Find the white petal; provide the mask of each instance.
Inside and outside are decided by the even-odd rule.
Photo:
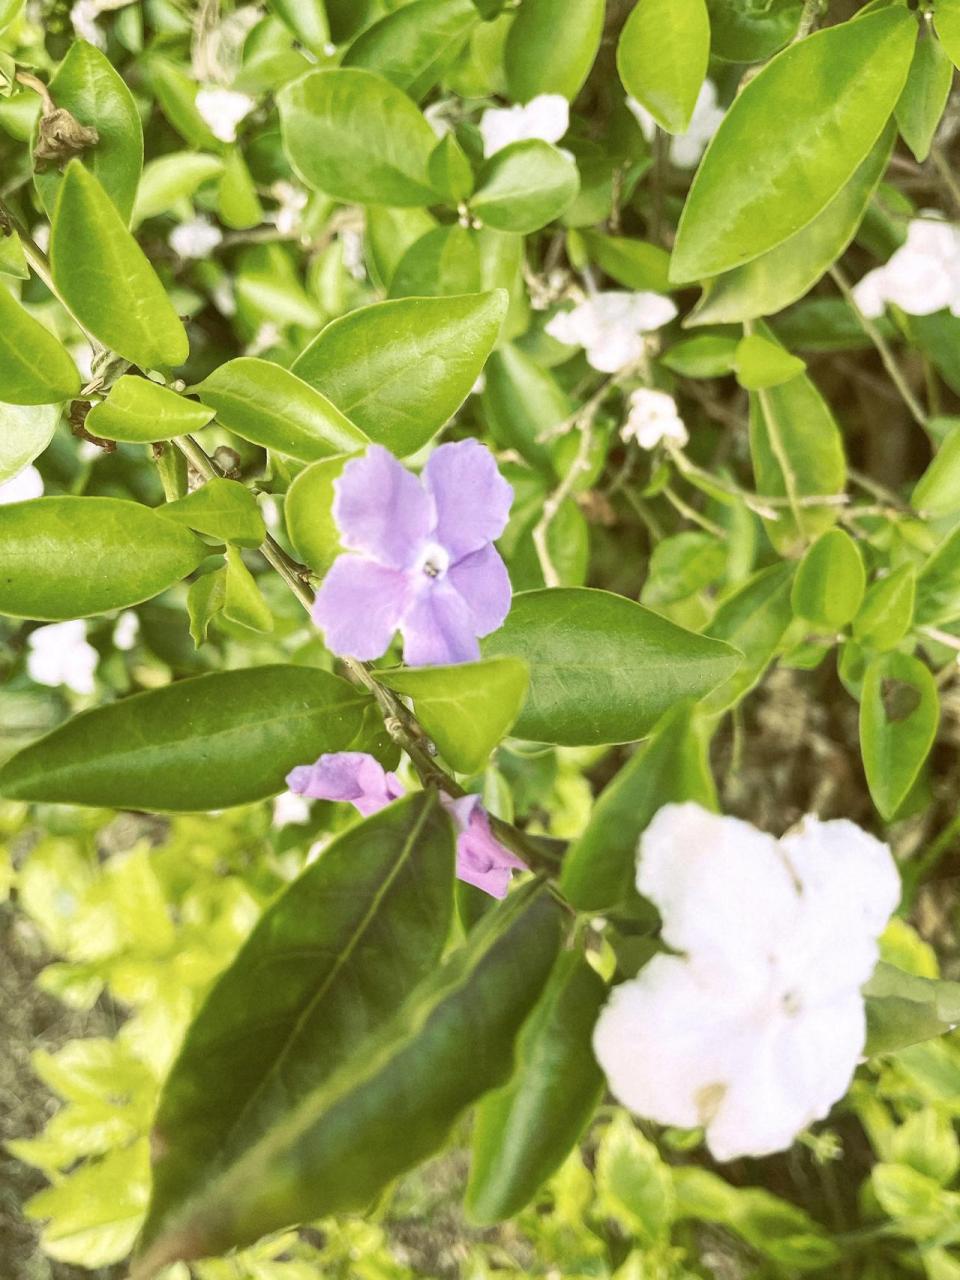
[[[525,137],[530,138],[537,138],[550,143],[559,142],[569,129],[569,102],[560,94],[542,94],[531,100],[524,109]]]
[[[233,142],[236,138],[237,127],[242,120],[255,107],[255,100],[245,94],[218,87],[200,89],[196,96],[195,107],[216,138],[225,142]]]
[[[853,288],[852,293],[857,307],[863,315],[869,319],[876,319],[883,315],[886,304],[886,276],[884,268],[878,268],[866,274]]]
[[[25,468],[0,486],[0,505],[8,504],[32,499],[42,496],[44,491],[43,480],[39,472],[34,466],[30,465]]]

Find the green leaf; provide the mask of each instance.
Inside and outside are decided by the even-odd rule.
[[[923,567],[917,579],[916,596],[916,621],[918,625],[938,625],[960,617],[960,526],[946,537]]]
[[[266,537],[266,529],[255,497],[243,483],[220,477],[214,477],[186,496],[157,509],[157,514],[199,532],[223,541],[250,548],[260,547]]]
[[[960,1020],[960,983],[915,976],[881,961],[863,990],[865,998],[868,1030],[865,1054],[871,1056],[894,1052],[909,1045],[940,1036],[953,1029]]]
[[[911,506],[916,510],[935,518],[952,514],[960,509],[960,425],[952,428],[942,442],[932,461],[914,488],[910,500]]]
[[[200,85],[174,62],[152,55],[145,66],[153,89],[161,108],[172,126],[188,144],[198,150],[218,153],[224,151],[224,144],[214,135],[196,107],[195,102]]]
[[[562,953],[538,1002],[518,1037],[516,1070],[508,1085],[484,1098],[478,1109],[473,1134],[471,1171],[465,1202],[470,1219],[483,1225],[501,1221],[520,1211],[563,1161],[588,1124],[603,1089],[603,1076],[592,1053],[591,1037],[607,988],[580,952]]]
[[[918,162],[923,163],[929,154],[933,138],[946,106],[953,80],[953,64],[938,40],[931,33],[921,37],[916,46],[909,73],[895,111],[896,121],[901,134]]]
[[[820,31],[785,49],[759,72],[733,101],[698,170],[681,216],[671,268],[671,279],[678,284],[720,274],[753,259],[789,238],[816,217],[846,184],[877,141],[900,95],[910,64],[916,32],[915,17],[901,8],[887,9]],[[748,168],[741,162],[746,153],[752,158]]]
[[[361,33],[347,51],[342,65],[363,68],[378,73],[407,93],[415,101],[420,101],[434,86],[455,60],[480,17],[471,0],[415,0],[402,8],[387,15]]]
[[[75,159],[68,165],[53,215],[50,254],[53,279],[68,306],[79,321],[104,344],[142,368],[182,365],[190,352],[186,332],[153,269],[96,178]]]
[[[60,342],[52,334],[21,306],[0,282],[0,400],[15,405],[53,405],[72,398],[80,392],[81,382],[74,362]]]
[[[326,54],[326,49],[332,38],[324,0],[270,0],[269,7],[286,25],[301,44],[318,56]]]
[[[694,801],[715,812],[718,803],[707,757],[707,737],[690,704],[682,704],[668,711],[650,736],[604,790],[596,802],[585,830],[572,844],[563,861],[560,892],[579,911],[604,911],[621,905],[631,897],[636,873],[638,840],[660,807],[671,802]]]
[[[621,1111],[616,1114],[604,1133],[597,1152],[596,1177],[600,1203],[606,1213],[616,1218],[629,1233],[647,1243],[662,1242],[668,1235],[675,1214],[673,1189],[669,1169],[661,1159],[655,1145],[641,1134],[626,1113]]]
[[[7,275],[23,280],[29,279],[29,272],[21,240],[18,234],[11,228],[6,231],[0,230],[0,274]]]
[[[503,290],[448,298],[390,300],[353,311],[328,325],[294,362],[293,372],[325,395],[372,439],[402,457],[419,449],[450,419],[472,389],[498,337],[509,299]]]
[[[220,219],[226,227],[237,229],[249,229],[257,226],[263,221],[264,213],[257,191],[242,152],[238,147],[231,147],[227,153],[218,191],[217,208]]]
[[[143,164],[143,132],[135,100],[125,81],[104,53],[86,41],[78,40],[71,44],[65,58],[49,83],[49,92],[57,107],[68,110],[81,124],[94,127],[99,135],[96,145],[84,151],[80,162],[97,178],[125,224],[129,224]],[[53,212],[62,177],[55,165],[35,174],[36,187],[49,214]]]
[[[20,472],[47,448],[53,436],[61,414],[61,405],[22,406],[0,403],[0,485]]]
[[[795,613],[813,626],[825,632],[836,632],[848,624],[857,614],[864,597],[866,582],[866,574],[862,556],[857,545],[845,530],[833,529],[825,533],[808,548],[800,564],[793,584],[791,600]]]
[[[626,598],[603,591],[577,588],[526,591],[514,597],[512,610],[504,626],[481,644],[485,655],[506,654],[526,659],[530,669],[530,694],[514,730],[517,736],[569,746],[633,741],[643,736],[668,708],[687,698],[703,696],[729,677],[740,664],[740,655],[727,645],[689,632]]]
[[[215,571],[203,574],[190,585],[187,595],[187,606],[190,634],[196,648],[205,643],[211,622],[223,609],[226,597],[226,565]]]
[[[24,4],[24,0],[0,0],[0,31],[5,30],[19,16]]]
[[[703,712],[719,714],[734,706],[757,684],[779,647],[783,636],[793,619],[791,600],[792,565],[781,563],[759,571],[724,599],[706,630],[707,635],[726,642],[742,653],[744,660],[738,671],[702,701]]]
[[[289,1224],[366,1208],[390,1180],[435,1152],[445,1141],[457,1117],[483,1093],[501,1084],[510,1071],[514,1038],[541,992],[558,950],[560,911],[540,883],[533,883],[490,911],[470,933],[466,943],[417,987],[393,1018],[370,1034],[353,1055],[323,1083],[307,1092],[297,1107],[278,1114],[272,1128],[238,1160],[213,1178],[169,1222],[154,1219],[135,1278],[145,1280],[171,1261],[221,1252]],[[377,951],[377,973],[384,968],[382,951]]]
[[[804,361],[785,350],[779,343],[751,333],[741,340],[735,354],[735,367],[739,384],[749,390],[758,390],[779,385],[792,379],[802,373],[806,367]]]
[[[860,608],[853,621],[853,635],[859,644],[880,652],[895,647],[909,631],[913,620],[916,591],[916,572],[914,566],[907,564],[899,567],[886,576],[875,581],[867,590]]]
[[[710,50],[710,22],[705,0],[638,0],[622,30],[617,49],[617,66],[621,80],[628,93],[650,112],[663,129],[672,134],[682,134],[688,129],[707,70]]]
[[[218,156],[181,151],[159,157],[148,162],[144,168],[137,192],[132,215],[132,225],[135,229],[141,222],[169,211],[180,201],[191,196],[206,182],[222,175],[225,162]]]
[[[540,437],[570,419],[576,409],[573,400],[560,385],[554,375],[513,344],[505,344],[492,354],[485,370],[485,384],[482,396],[483,413],[493,438],[505,449],[515,449],[533,466],[552,475],[554,466],[550,448]],[[542,503],[538,502],[536,516],[538,520]]]
[[[616,281],[632,290],[664,293],[669,290],[669,254],[660,246],[652,243],[620,236],[612,236],[588,229],[577,232],[591,260]]]
[[[433,228],[413,244],[401,259],[391,280],[390,295],[395,298],[414,297],[456,296],[479,291],[481,286],[480,261],[474,233],[456,224]]]
[[[955,66],[960,66],[960,0],[937,0],[933,20],[936,33],[946,52]]]
[[[105,400],[93,406],[87,417],[86,426],[91,433],[106,439],[138,443],[164,440],[198,431],[214,417],[215,410],[184,397],[145,378],[124,374],[114,383]]]
[[[477,189],[470,202],[471,212],[486,225],[501,230],[527,235],[538,230],[562,215],[576,199],[580,185],[576,165],[557,148],[537,139],[512,143],[497,152],[484,164],[477,178]]]
[[[199,539],[136,502],[111,497],[45,497],[0,507],[0,614],[48,621],[84,617],[143,602],[194,571],[209,551]]]
[[[339,529],[333,517],[334,484],[352,455],[343,455],[321,460],[304,469],[294,480],[285,496],[284,509],[287,531],[297,553],[317,575],[324,575],[342,550]]]
[[[884,821],[892,820],[913,786],[935,740],[940,713],[937,685],[927,665],[911,655],[893,651],[879,656],[869,664],[864,675],[860,712],[860,745],[864,768],[871,796]]]
[[[255,579],[244,563],[238,548],[229,546],[226,553],[226,572],[222,612],[226,618],[258,632],[271,632],[274,626],[273,616],[260,591]]]
[[[491,753],[516,721],[527,693],[529,677],[525,663],[512,658],[492,658],[485,661],[450,666],[428,667],[381,672],[378,677],[387,687],[412,698],[417,718],[452,767],[462,773],[477,773],[484,768]]]
[[[438,200],[428,175],[428,162],[437,140],[432,129],[408,96],[385,78],[360,68],[336,68],[312,72],[283,88],[277,96],[284,146],[294,170],[309,185],[339,200],[371,204],[426,206]]]
[[[431,182],[439,193],[448,203],[457,204],[469,198],[474,188],[474,177],[473,170],[467,157],[453,132],[448,132],[438,141],[431,154],[428,164],[428,171]]]
[[[774,314],[803,296],[841,255],[853,238],[887,167],[897,132],[892,121],[886,128],[873,148],[838,195],[805,227],[774,248],[746,263],[706,282],[701,300],[684,321],[685,326],[743,321]]]
[[[256,357],[238,357],[219,366],[192,391],[214,408],[222,425],[244,438],[262,446],[305,461],[311,461],[338,453],[360,450],[368,443],[367,437],[323,394],[290,370]]]
[[[297,765],[311,762],[323,753],[349,749],[359,733],[369,699],[346,681],[319,669],[277,665],[203,675],[139,694],[78,715],[17,754],[0,769],[0,794],[13,798],[84,805],[164,811],[206,811],[259,800],[284,790],[286,774]]]
[[[541,94],[555,93],[573,100],[585,82],[593,65],[601,40],[605,14],[605,0],[525,0],[510,28],[504,52],[504,62],[510,98],[522,104]]]
[[[739,344],[736,338],[719,334],[702,334],[684,340],[672,346],[660,358],[661,364],[684,377],[700,379],[722,377],[733,371],[736,352]]]
[[[803,0],[766,0],[762,6],[756,6],[748,0],[707,0],[711,27],[711,52],[716,58],[735,63],[749,63],[765,61],[791,40],[797,31],[803,11]]]

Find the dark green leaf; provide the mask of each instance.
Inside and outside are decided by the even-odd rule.
[[[703,700],[703,710],[708,713],[720,713],[735,705],[755,686],[777,651],[784,634],[793,618],[790,596],[793,566],[781,563],[760,571],[724,599],[706,630],[706,634],[730,644],[743,654],[744,662],[733,676]]]

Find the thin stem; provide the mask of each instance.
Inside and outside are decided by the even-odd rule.
[[[702,527],[708,533],[723,540],[727,538],[727,531],[699,512],[673,491],[669,485],[665,485],[662,491],[663,495],[683,518]]]
[[[548,545],[549,529],[558,511],[571,492],[579,476],[588,469],[593,429],[593,415],[585,419],[581,427],[581,435],[577,453],[561,483],[545,501],[541,516],[533,531],[532,536],[546,587],[556,587],[561,585],[560,576],[553,562]]]
[[[947,158],[939,144],[935,143],[931,148],[930,157],[939,175],[942,179],[950,194],[957,211],[960,212],[960,184],[954,174]]]

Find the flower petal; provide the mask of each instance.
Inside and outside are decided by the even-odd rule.
[[[286,779],[289,790],[295,795],[315,799],[351,802],[364,817],[377,812],[405,793],[403,786],[395,774],[386,772],[372,755],[360,751],[322,754],[314,764],[295,767]]]
[[[341,555],[332,565],[317,594],[312,613],[313,619],[323,631],[326,645],[335,654],[367,661],[383,656],[399,626],[410,597],[409,577],[400,570],[389,568],[357,555]]]
[[[452,561],[458,560],[499,537],[506,525],[513,497],[513,489],[500,474],[492,453],[477,440],[467,440],[442,445],[431,454],[423,473],[424,486],[434,499],[437,515],[434,537],[449,551]]]
[[[443,799],[444,806],[453,817],[459,831],[457,842],[457,877],[496,898],[504,898],[508,892],[512,869],[525,870],[527,866],[493,837],[488,816],[478,796],[468,795],[455,800]]]
[[[421,589],[403,619],[400,627],[404,640],[403,661],[409,666],[446,665],[477,660],[480,655],[471,611],[456,589],[445,580],[436,580]]]
[[[344,546],[351,550],[362,552],[383,565],[398,569],[408,568],[414,563],[424,540],[433,527],[435,514],[433,502],[416,477],[409,472],[382,446],[372,445],[363,456],[349,461],[334,484],[335,494],[333,512]]]
[[[488,545],[462,559],[448,570],[446,581],[452,585],[468,606],[476,635],[485,636],[499,628],[509,613],[512,597],[511,585],[506,566],[495,547]]]

